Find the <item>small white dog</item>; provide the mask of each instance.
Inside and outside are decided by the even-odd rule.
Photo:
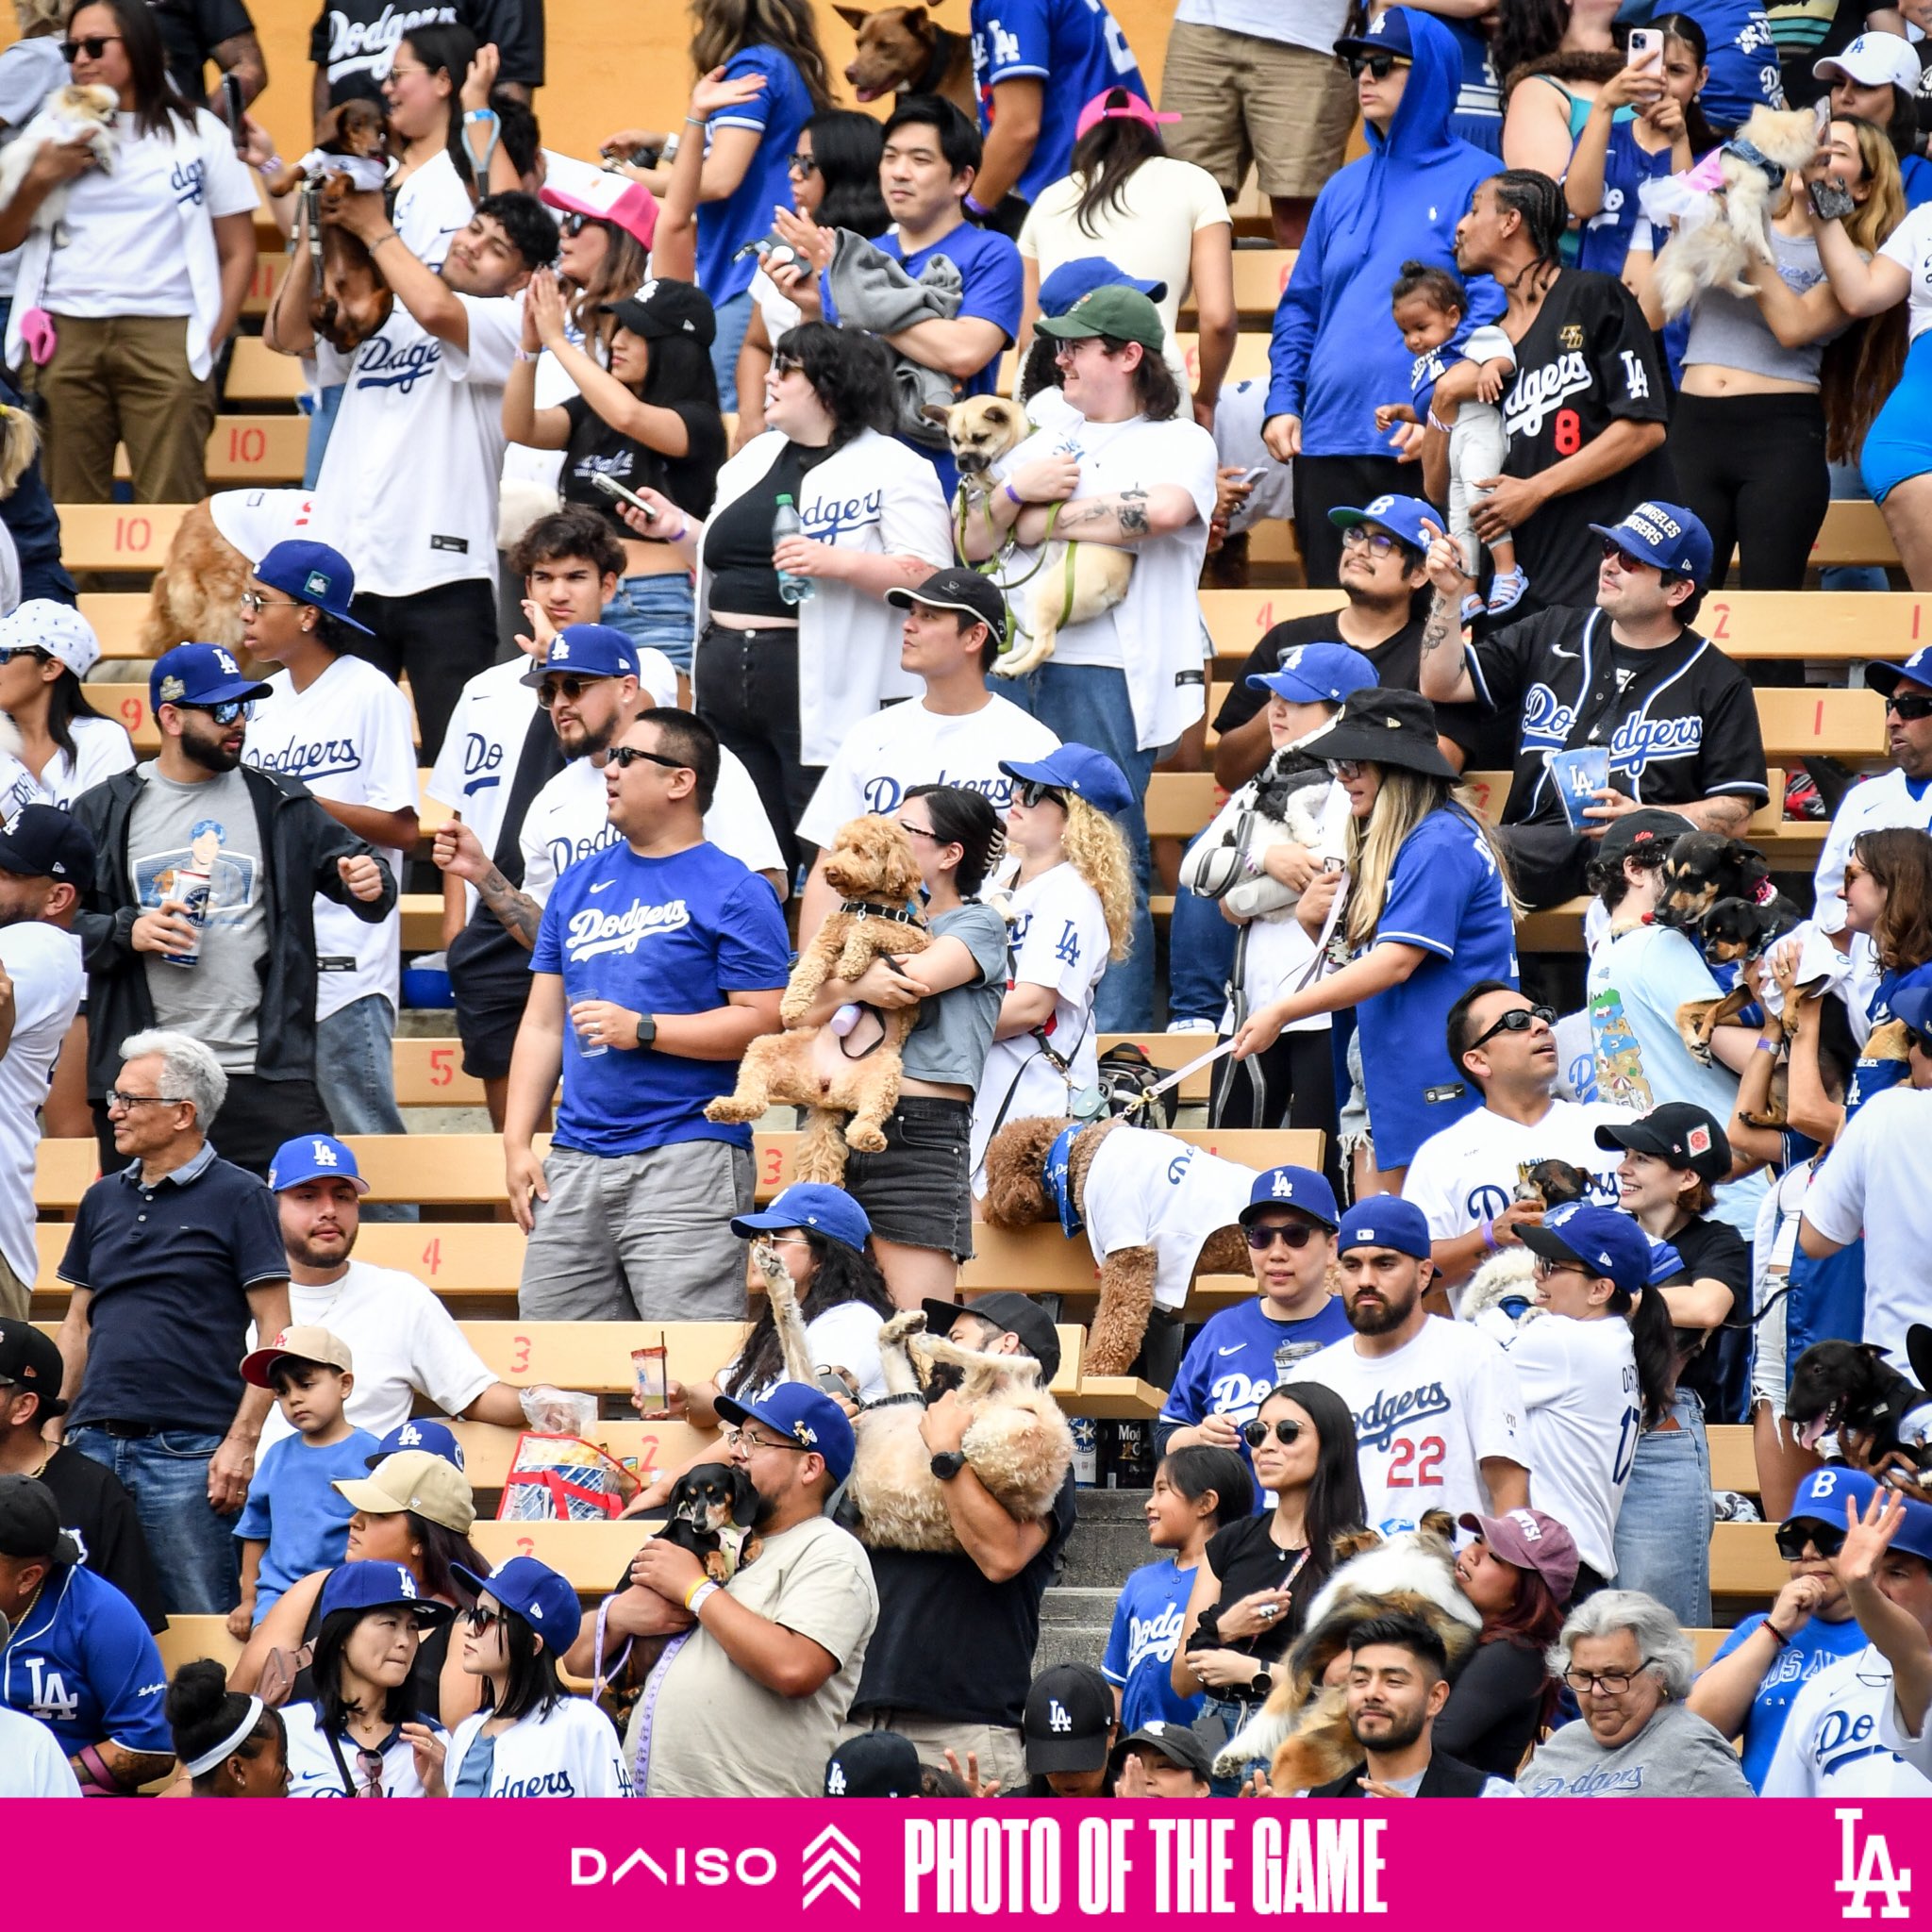
[[[113,171],[115,156],[115,119],[119,104],[115,91],[105,86],[69,84],[54,89],[18,136],[0,151],[0,207],[12,201],[42,146],[86,137],[98,165],[105,173]],[[31,217],[31,228],[57,233],[69,198],[71,183],[60,183],[46,196]]]

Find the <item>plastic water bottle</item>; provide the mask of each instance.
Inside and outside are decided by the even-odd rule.
[[[792,497],[786,493],[777,497],[773,531],[774,548],[789,537],[803,535],[803,525]],[[795,606],[808,600],[815,594],[816,585],[810,577],[780,570],[777,574],[779,595],[787,604]]]

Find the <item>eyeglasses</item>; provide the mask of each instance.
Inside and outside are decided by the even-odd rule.
[[[1578,1263],[1558,1261],[1546,1257],[1537,1257],[1533,1263],[1532,1270],[1533,1278],[1539,1282],[1546,1282],[1561,1274],[1574,1273],[1589,1276],[1590,1271]]]
[[[804,365],[798,358],[780,356],[774,356],[770,365],[770,375],[775,378],[801,371]]]
[[[492,1609],[479,1604],[465,1609],[462,1613],[472,1633],[480,1635],[501,1620],[501,1609]]]
[[[1068,807],[1064,792],[1054,787],[1036,781],[1020,781],[1016,793],[1017,802],[1028,809],[1036,808],[1042,801],[1053,803],[1063,810]]]
[[[1539,1022],[1546,1027],[1554,1025],[1557,1016],[1553,1008],[1541,1005],[1507,1011],[1490,1027],[1463,1049],[1466,1054],[1484,1044],[1502,1032],[1519,1033],[1531,1031]]]
[[[1906,722],[1917,722],[1932,716],[1932,694],[1907,694],[1903,696],[1893,693],[1886,697],[1884,707],[1887,713],[1894,713]]]
[[[1839,1556],[1845,1541],[1845,1529],[1824,1522],[1803,1520],[1779,1525],[1774,1540],[1780,1557],[1786,1561],[1796,1562],[1803,1558],[1808,1546],[1814,1549],[1818,1557],[1828,1560]]]
[[[1381,557],[1403,547],[1402,540],[1384,530],[1368,528],[1365,525],[1357,524],[1345,527],[1341,534],[1341,544],[1344,549],[1366,547],[1374,556]]]
[[[646,761],[670,770],[692,770],[689,763],[635,746],[621,746],[612,748],[608,755],[608,760],[624,770],[640,761]]]
[[[1251,1225],[1243,1230],[1250,1249],[1260,1253],[1273,1246],[1278,1239],[1292,1250],[1300,1250],[1306,1247],[1313,1237],[1314,1229],[1305,1223]]]
[[[608,680],[608,675],[572,675],[545,679],[538,691],[538,702],[541,708],[547,710],[553,708],[559,696],[566,702],[576,703],[591,685]]]
[[[195,711],[208,715],[218,726],[225,727],[241,721],[252,720],[255,708],[254,700],[229,700],[212,704],[176,703],[175,708]]]
[[[1300,1439],[1307,1425],[1298,1421],[1284,1419],[1269,1424],[1257,1418],[1241,1424],[1241,1434],[1243,1440],[1251,1448],[1259,1448],[1269,1440],[1271,1432],[1276,1441],[1285,1446],[1291,1446]]]
[[[405,67],[391,63],[388,77],[392,79],[413,75],[426,75],[435,71],[424,66]]]
[[[762,1449],[781,1449],[800,1453],[812,1453],[813,1445],[780,1440],[771,1440],[756,1435],[746,1429],[727,1426],[722,1433],[727,1448],[735,1451],[741,1446],[748,1451]]]
[[[357,1795],[371,1798],[384,1798],[387,1794],[383,1787],[384,1761],[380,1753],[368,1747],[357,1746],[357,1758],[367,1784]]]
[[[1327,767],[1332,776],[1345,780],[1352,780],[1360,776],[1366,768],[1365,761],[1343,759],[1327,761]]]
[[[1349,58],[1348,66],[1352,76],[1358,80],[1365,70],[1374,81],[1385,81],[1395,67],[1410,65],[1408,61],[1391,54],[1375,54],[1368,56],[1356,56]]]
[[[1638,1672],[1592,1672],[1572,1669],[1564,1673],[1564,1681],[1579,1698],[1589,1693],[1616,1697],[1627,1691],[1634,1678],[1656,1661],[1645,1657],[1641,1662]]]
[[[817,171],[818,163],[813,156],[795,152],[788,156],[786,164],[789,172],[808,177]]]
[[[62,58],[71,65],[83,51],[89,59],[97,60],[102,58],[105,48],[111,43],[123,43],[124,36],[108,34],[105,35],[92,35],[63,41],[59,49]]]
[[[118,1108],[125,1109],[147,1104],[184,1104],[190,1096],[140,1095],[118,1091],[110,1091],[106,1097],[106,1106],[110,1112]]]
[[[247,611],[258,613],[268,607],[298,608],[301,600],[271,597],[253,590],[241,593],[239,601],[241,608]]]

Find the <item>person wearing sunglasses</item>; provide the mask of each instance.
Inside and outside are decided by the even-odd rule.
[[[22,741],[13,757],[32,780],[38,800],[67,809],[82,792],[134,765],[135,754],[122,721],[102,715],[88,700],[81,683],[103,655],[89,619],[70,604],[35,596],[0,617],[0,708],[18,729]],[[9,813],[19,808],[11,786],[3,800]],[[0,758],[0,768],[11,774],[12,766]]]
[[[1192,1338],[1155,1425],[1156,1447],[1162,1455],[1199,1443],[1232,1451],[1253,1468],[1251,1447],[1242,1432],[1270,1391],[1288,1379],[1296,1364],[1350,1333],[1343,1303],[1330,1291],[1329,1276],[1335,1261],[1334,1233],[1341,1215],[1328,1178],[1307,1168],[1277,1166],[1257,1174],[1238,1219],[1247,1241],[1257,1291],[1255,1299],[1215,1312]]]
[[[1470,1280],[1491,1255],[1518,1246],[1524,1228],[1542,1216],[1542,1200],[1517,1197],[1525,1171],[1546,1158],[1567,1162],[1591,1178],[1592,1199],[1605,1206],[1615,1203],[1617,1157],[1596,1145],[1595,1128],[1621,1112],[1607,1103],[1570,1101],[1555,1094],[1560,1069],[1555,1013],[1502,979],[1479,979],[1449,1008],[1445,1027],[1450,1064],[1477,1091],[1480,1106],[1423,1141],[1410,1165],[1402,1193],[1428,1215],[1440,1286],[1454,1313]]]
[[[409,1570],[398,1562],[343,1561],[331,1571],[319,1597],[320,1624],[313,1641],[309,1697],[284,1705],[291,1797],[419,1797],[426,1795],[418,1768],[424,1748],[403,1733],[406,1724],[442,1742],[447,1735],[433,1715],[417,1711],[411,1700],[415,1660],[424,1634],[451,1621],[453,1608],[424,1594]]]
[[[1877,1093],[1910,1077],[1908,1059],[1896,1053],[1893,1002],[1899,991],[1924,981],[1932,965],[1932,837],[1906,826],[1862,831],[1854,840],[1840,889],[1845,909],[1843,932],[1853,950],[1837,989],[1862,1045],[1843,1108],[1848,1119]]]
[[[226,1158],[258,1174],[290,1133],[329,1130],[330,1121],[316,1080],[318,966],[314,907],[320,894],[368,925],[379,925],[395,904],[396,877],[371,844],[329,814],[297,778],[244,763],[250,711],[273,688],[242,675],[234,657],[218,645],[187,642],[166,653],[151,667],[148,696],[162,745],[156,758],[108,779],[75,800],[74,815],[92,836],[102,859],[75,921],[90,974],[88,1081],[104,1163],[112,1171],[114,1140],[105,1098],[119,1074],[122,1042],[150,1026],[190,1032],[212,1050],[229,1080],[222,1118],[201,1120]],[[208,874],[208,909],[193,921],[174,884],[178,871]]]
[[[1740,1743],[1743,1770],[1754,1789],[1761,1790],[1797,1692],[1830,1665],[1861,1652],[1868,1643],[1832,1566],[1845,1541],[1845,1506],[1849,1499],[1863,1511],[1878,1489],[1871,1475],[1839,1465],[1813,1470],[1802,1483],[1776,1534],[1779,1557],[1790,1565],[1790,1579],[1778,1591],[1768,1612],[1755,1612],[1740,1621],[1698,1676],[1687,1698],[1690,1708]]]
[[[1324,1384],[1297,1378],[1273,1387],[1241,1432],[1264,1507],[1211,1536],[1194,1573],[1181,1638],[1171,1665],[1171,1686],[1177,1698],[1207,1694],[1202,1714],[1220,1716],[1233,1737],[1273,1690],[1272,1665],[1285,1657],[1303,1626],[1309,1606],[1334,1567],[1334,1539],[1366,1525],[1367,1512],[1358,1468],[1357,1432],[1345,1400]],[[1217,1795],[1233,1795],[1231,1783]]]
[[[403,1725],[427,1795],[460,1797],[629,1797],[633,1790],[616,1731],[601,1707],[568,1691],[558,1672],[560,1659],[577,1637],[580,1610],[575,1591],[564,1577],[534,1557],[518,1555],[487,1575],[459,1570],[458,1578],[475,1596],[458,1619],[462,1668],[482,1685],[482,1705],[446,1740],[424,1723]]]
[[[1378,404],[1407,393],[1412,359],[1391,318],[1388,292],[1407,260],[1450,266],[1455,225],[1479,182],[1495,170],[1494,158],[1450,131],[1462,75],[1462,56],[1450,27],[1418,8],[1397,6],[1379,12],[1360,32],[1335,42],[1335,54],[1351,68],[1369,152],[1331,175],[1321,190],[1274,326],[1263,439],[1277,462],[1294,461],[1295,522],[1310,588],[1332,589],[1339,583],[1341,534],[1327,521],[1330,509],[1411,491],[1417,481],[1374,422]],[[1500,291],[1485,278],[1471,288],[1469,320],[1478,325],[1495,321],[1504,305]]]
[[[1694,1652],[1690,1635],[1663,1605],[1639,1591],[1600,1591],[1574,1608],[1565,1621],[1551,1657],[1563,1662],[1563,1680],[1582,1709],[1582,1721],[1559,1726],[1538,1749],[1516,1779],[1523,1795],[1533,1798],[1743,1797],[1754,1793],[1725,1736],[1684,1703],[1694,1675]]]

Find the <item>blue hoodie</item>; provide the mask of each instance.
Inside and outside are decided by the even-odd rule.
[[[1300,415],[1305,453],[1310,456],[1390,456],[1389,439],[1374,424],[1376,406],[1407,399],[1412,362],[1391,315],[1391,291],[1406,259],[1455,267],[1453,237],[1476,185],[1500,172],[1500,161],[1449,132],[1463,69],[1459,47],[1449,30],[1426,14],[1404,8],[1414,55],[1407,85],[1389,133],[1367,127],[1370,154],[1340,170],[1323,188],[1274,324],[1267,416]],[[1469,325],[1495,321],[1506,304],[1491,280],[1479,276],[1471,282]]]

